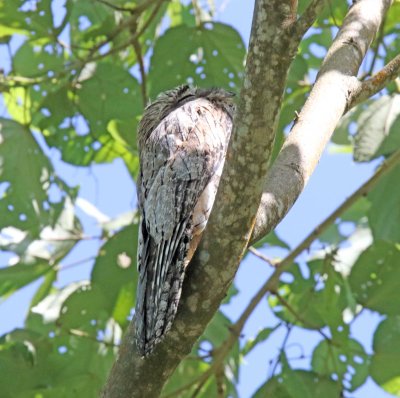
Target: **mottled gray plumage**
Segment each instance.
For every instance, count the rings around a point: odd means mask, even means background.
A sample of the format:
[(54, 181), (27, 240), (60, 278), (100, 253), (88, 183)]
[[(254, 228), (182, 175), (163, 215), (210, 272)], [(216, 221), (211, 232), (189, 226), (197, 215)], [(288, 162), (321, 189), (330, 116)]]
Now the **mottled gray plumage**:
[(221, 89), (200, 89), (187, 86), (181, 86), (162, 94), (146, 108), (138, 130), (138, 141), (140, 161), (140, 172), (138, 184), (138, 195), (141, 218), (139, 230), (138, 264), (139, 276), (136, 309), (136, 338), (138, 349), (143, 356), (148, 355), (169, 330), (175, 317), (181, 293), (185, 270), (199, 242), (209, 216), (220, 178), (231, 131), (234, 107), (231, 93)]

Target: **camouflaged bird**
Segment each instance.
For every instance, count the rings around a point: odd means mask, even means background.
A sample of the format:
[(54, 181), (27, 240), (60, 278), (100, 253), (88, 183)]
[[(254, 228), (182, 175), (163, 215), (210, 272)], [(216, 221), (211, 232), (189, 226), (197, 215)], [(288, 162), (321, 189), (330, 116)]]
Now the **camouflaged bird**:
[(137, 293), (136, 312), (136, 340), (139, 352), (143, 356), (150, 354), (157, 343), (161, 341), (170, 328), (175, 317), (181, 294), (185, 270), (197, 247), (206, 224), (215, 198), (231, 132), (234, 107), (232, 98), (233, 94), (222, 89), (203, 89), (190, 87), (185, 85), (161, 94), (145, 110), (138, 129), (138, 142), (140, 161), (140, 172), (137, 186), (140, 215), (138, 259), (139, 279)]

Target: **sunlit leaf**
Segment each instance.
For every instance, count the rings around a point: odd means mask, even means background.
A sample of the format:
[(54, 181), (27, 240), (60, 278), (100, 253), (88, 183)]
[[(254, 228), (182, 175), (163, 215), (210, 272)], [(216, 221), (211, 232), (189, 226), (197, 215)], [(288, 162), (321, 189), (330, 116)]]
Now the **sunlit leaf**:
[[(153, 99), (161, 92), (186, 82), (208, 87), (216, 86), (234, 90), (239, 90), (243, 68), (243, 63), (245, 52), (244, 44), (237, 31), (226, 25), (219, 23), (207, 23), (197, 27), (190, 27), (183, 25), (172, 28), (157, 40), (151, 60), (149, 76), (150, 95)], [(179, 42), (179, 51), (171, 52), (171, 49)]]
[[(357, 131), (354, 140), (354, 159), (359, 162), (368, 161), (380, 155), (380, 148), (382, 144), (391, 134), (395, 134), (398, 128), (400, 121), (400, 95), (383, 96), (374, 102), (362, 112), (357, 120)], [(383, 152), (390, 152), (390, 147)]]
[(29, 231), (32, 236), (36, 236), (45, 226), (54, 225), (61, 212), (65, 200), (72, 191), (67, 188), (65, 184), (55, 176), (53, 169), (48, 159), (44, 154), (27, 127), (8, 119), (0, 119), (0, 188), (2, 192), (0, 199), (0, 229), (5, 227), (12, 226), (23, 231)]
[(305, 398), (313, 398), (317, 397), (332, 398), (336, 398), (340, 396), (341, 385), (329, 379), (320, 376), (315, 373), (302, 370), (291, 370), (273, 377), (260, 387), (254, 395), (253, 398), (262, 398), (266, 397), (283, 398), (296, 398), (300, 397)]
[(400, 319), (399, 315), (394, 317), (389, 317), (380, 324), (375, 332), (373, 344), (374, 353), (372, 359), (370, 370), (371, 375), (374, 380), (378, 384), (389, 393), (395, 396), (400, 396), (400, 369), (398, 365), (400, 360)]
[(400, 268), (398, 265), (400, 261), (400, 251), (398, 247), (387, 242), (381, 241), (377, 241), (363, 252), (352, 269), (349, 280), (353, 292), (357, 301), (366, 307), (384, 314), (400, 314), (400, 308), (398, 304), (400, 297), (400, 291), (398, 287), (398, 281), (400, 277)]
[(369, 222), (375, 239), (381, 239), (393, 242), (400, 242), (400, 184), (398, 184), (400, 177), (400, 166), (397, 166), (386, 175), (383, 176), (368, 196), (371, 202), (371, 207), (368, 213)]
[(369, 359), (360, 343), (349, 338), (347, 341), (341, 341), (338, 345), (335, 341), (331, 342), (324, 340), (314, 349), (312, 361), (312, 367), (314, 371), (320, 375), (337, 378), (343, 385), (346, 390), (353, 391), (364, 383), (369, 373)]

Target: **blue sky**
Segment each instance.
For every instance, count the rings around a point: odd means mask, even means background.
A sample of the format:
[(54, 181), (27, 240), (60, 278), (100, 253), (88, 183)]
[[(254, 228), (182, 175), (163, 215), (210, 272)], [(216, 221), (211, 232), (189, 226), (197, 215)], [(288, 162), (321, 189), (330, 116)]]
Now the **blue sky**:
[[(355, 164), (349, 155), (334, 155), (326, 152), (305, 190), (288, 215), (277, 228), (278, 235), (293, 247), (299, 242), (372, 174), (377, 164)], [(49, 150), (40, 135), (36, 134), (36, 138), (46, 153), (50, 157), (57, 172), (69, 185), (80, 185), (79, 197), (90, 202), (105, 215), (111, 218), (130, 210), (134, 209), (136, 201), (135, 192), (123, 162), (119, 160), (107, 165), (95, 165), (88, 168), (78, 168), (70, 166), (60, 160), (60, 154), (55, 150)], [(241, 398), (248, 398), (266, 378), (270, 371), (269, 360), (276, 358), (284, 334), (274, 333), (269, 340), (247, 356), (241, 370), (239, 390)], [(271, 269), (260, 260), (249, 254), (240, 267), (235, 282), (240, 292), (224, 310), (226, 314), (235, 320), (258, 289), (270, 275)], [(35, 282), (0, 304), (0, 334), (21, 326), (27, 311), (29, 302), (40, 282)], [(221, 0), (217, 2), (217, 20), (234, 26), (241, 34), (245, 42), (248, 43), (251, 24), (253, 1), (245, 2), (238, 0)], [(299, 342), (303, 348), (306, 359), (294, 362), (293, 366), (306, 368), (309, 364), (309, 357), (320, 338), (315, 334), (305, 330), (297, 330), (291, 335), (288, 345), (288, 356), (299, 356)], [(352, 331), (370, 354), (373, 332), (380, 319), (379, 315), (368, 313), (359, 317), (352, 327)], [(258, 330), (266, 326), (273, 326), (277, 323), (264, 300), (257, 308), (245, 327), (244, 334), (248, 337), (256, 335)], [(62, 265), (72, 265), (95, 254), (100, 244), (97, 240), (87, 240), (79, 243), (72, 253), (63, 260)], [(56, 285), (63, 286), (71, 282), (88, 278), (93, 261), (86, 261), (62, 272)], [(356, 398), (378, 398), (391, 397), (370, 381), (352, 396)], [(86, 234), (96, 236), (100, 233), (96, 220), (77, 207), (77, 212), (83, 224)], [(0, 48), (0, 66), (7, 70), (9, 66), (5, 50)], [(6, 264), (10, 256), (0, 254), (0, 265)], [(5, 116), (4, 106), (0, 100), (0, 115)], [(59, 7), (64, 3), (59, 1)]]

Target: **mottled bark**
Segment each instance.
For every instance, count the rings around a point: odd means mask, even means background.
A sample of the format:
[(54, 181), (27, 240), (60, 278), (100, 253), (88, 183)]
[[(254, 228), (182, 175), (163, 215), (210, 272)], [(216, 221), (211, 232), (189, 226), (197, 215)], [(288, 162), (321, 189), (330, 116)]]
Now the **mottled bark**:
[(273, 229), (284, 216), (296, 200), (314, 169), (336, 125), (347, 106), (356, 78), (357, 71), (386, 11), (390, 4), (390, 0), (360, 0), (351, 9), (323, 64), (317, 81), (289, 137), (276, 161), (265, 178), (274, 138), (288, 69), (297, 49), (299, 40), (325, 1), (312, 1), (301, 23), (285, 29), (282, 24), (289, 12), (290, 1), (270, 0), (257, 0), (255, 9), (244, 82), (240, 97), (239, 106), (225, 167), (215, 205), (200, 247), (190, 265), (176, 319), (169, 334), (150, 357), (143, 361), (138, 357), (134, 343), (134, 328), (131, 324), (126, 334), (117, 360), (113, 367), (103, 393), (103, 398), (158, 397), (166, 381), (179, 363), (189, 352), (219, 307), (234, 277), (250, 238), (256, 240)]

